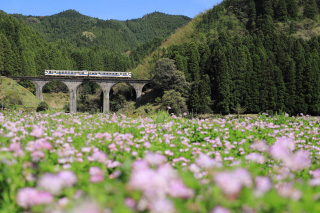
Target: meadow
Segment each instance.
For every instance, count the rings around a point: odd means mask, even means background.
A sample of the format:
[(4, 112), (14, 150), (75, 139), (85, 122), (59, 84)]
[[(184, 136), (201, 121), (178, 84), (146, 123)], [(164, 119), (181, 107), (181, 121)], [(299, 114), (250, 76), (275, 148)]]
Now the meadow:
[(137, 212), (211, 212), (216, 213), (239, 212), (320, 212), (320, 149), (319, 118), (306, 116), (291, 117), (285, 114), (274, 116), (264, 114), (254, 117), (225, 116), (207, 119), (190, 119), (161, 112), (149, 117), (130, 118), (120, 114), (67, 114), (59, 112), (53, 113), (26, 113), (14, 111), (1, 111), (0, 119), (0, 212), (74, 212), (78, 213)]

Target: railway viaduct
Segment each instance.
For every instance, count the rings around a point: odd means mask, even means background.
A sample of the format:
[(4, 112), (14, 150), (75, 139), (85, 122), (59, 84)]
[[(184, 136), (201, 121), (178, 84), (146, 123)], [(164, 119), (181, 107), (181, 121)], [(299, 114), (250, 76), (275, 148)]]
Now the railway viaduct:
[(77, 88), (83, 83), (88, 82), (94, 82), (98, 84), (101, 88), (103, 92), (103, 113), (110, 113), (110, 107), (109, 94), (111, 89), (115, 84), (120, 83), (126, 83), (130, 85), (135, 89), (136, 93), (136, 99), (138, 100), (141, 96), (143, 87), (147, 84), (151, 82), (150, 80), (143, 80), (121, 79), (109, 79), (87, 78), (79, 78), (57, 77), (11, 77), (14, 81), (23, 80), (29, 80), (33, 82), (35, 86), (36, 90), (36, 97), (42, 101), (43, 101), (43, 93), (42, 95), (43, 88), (48, 82), (56, 80), (64, 83), (68, 87), (70, 95), (70, 112), (74, 114), (77, 110), (77, 105), (76, 107), (77, 102), (76, 97)]

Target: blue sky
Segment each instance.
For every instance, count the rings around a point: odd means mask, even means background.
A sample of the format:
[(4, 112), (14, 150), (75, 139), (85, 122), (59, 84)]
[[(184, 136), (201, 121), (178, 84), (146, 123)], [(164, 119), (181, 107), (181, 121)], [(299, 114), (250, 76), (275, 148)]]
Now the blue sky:
[(25, 15), (52, 15), (68, 9), (74, 9), (85, 15), (102, 19), (111, 19), (124, 20), (142, 17), (144, 15), (156, 11), (174, 15), (185, 15), (192, 18), (201, 12), (211, 8), (223, 0), (0, 0), (0, 9), (8, 13), (17, 13)]

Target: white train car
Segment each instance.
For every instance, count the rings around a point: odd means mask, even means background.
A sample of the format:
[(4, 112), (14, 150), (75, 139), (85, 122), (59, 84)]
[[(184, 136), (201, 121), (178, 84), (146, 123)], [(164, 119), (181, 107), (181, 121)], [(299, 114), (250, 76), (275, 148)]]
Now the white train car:
[(85, 71), (80, 71), (64, 70), (45, 70), (45, 76), (49, 76), (60, 77), (58, 76), (65, 77), (88, 77), (88, 71), (84, 70)]
[(132, 76), (131, 72), (123, 72), (107, 71), (88, 71), (88, 75), (91, 77), (102, 78), (131, 78)]
[(63, 70), (45, 70), (44, 75), (45, 73), (45, 76), (64, 77), (85, 77), (104, 78), (130, 78), (132, 77), (132, 73), (130, 72), (126, 72), (106, 71), (89, 71), (85, 70), (81, 71)]

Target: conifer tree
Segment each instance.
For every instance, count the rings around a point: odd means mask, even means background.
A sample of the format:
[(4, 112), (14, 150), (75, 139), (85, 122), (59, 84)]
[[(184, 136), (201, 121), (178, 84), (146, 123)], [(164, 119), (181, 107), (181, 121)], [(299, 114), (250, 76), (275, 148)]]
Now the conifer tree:
[(16, 56), (11, 48), (11, 44), (3, 34), (0, 34), (0, 42), (2, 42), (3, 52), (4, 57), (3, 59), (3, 63), (4, 75), (7, 76), (12, 76), (16, 75), (16, 63), (20, 62), (16, 60)]
[(189, 97), (189, 103), (188, 101), (189, 110), (194, 113), (201, 113), (201, 108), (202, 106), (200, 94), (199, 95), (200, 82), (194, 81), (191, 87), (191, 93)]
[(215, 81), (217, 85), (217, 107), (219, 111), (226, 114), (230, 113), (231, 95), (230, 87), (231, 83), (231, 79), (228, 66), (227, 60), (225, 55), (223, 51), (221, 50), (217, 50), (217, 51), (213, 56), (214, 63), (216, 76)]
[(288, 15), (286, 1), (284, 0), (279, 0), (278, 3), (277, 9), (276, 12), (276, 18), (280, 21), (285, 21), (287, 18), (287, 13)]
[(278, 110), (283, 111), (285, 108), (285, 88), (286, 90), (285, 85), (282, 73), (278, 66), (275, 66), (274, 69), (274, 80), (276, 88), (276, 110)]
[(264, 15), (267, 15), (273, 17), (274, 13), (273, 8), (272, 0), (263, 0), (263, 4), (261, 5), (263, 5)]
[(319, 71), (319, 57), (317, 52), (313, 52), (315, 53), (308, 53), (307, 57), (306, 58), (306, 68), (304, 74), (304, 88), (306, 104), (308, 105), (308, 109), (307, 113), (316, 114), (318, 114), (320, 109), (320, 96)]
[(286, 112), (290, 113), (294, 113), (295, 112), (296, 90), (296, 81), (295, 83), (296, 77), (296, 66), (294, 60), (288, 56), (287, 57), (285, 63), (286, 67), (282, 70), (283, 72), (283, 77), (285, 84), (285, 103), (286, 109), (285, 107)]
[(259, 18), (258, 21), (258, 25), (259, 29), (263, 32), (264, 35), (272, 35), (274, 32), (274, 26), (272, 17), (269, 15), (264, 15), (264, 16)]
[(191, 79), (191, 78), (188, 74), (188, 61), (186, 57), (182, 56), (177, 52), (175, 53), (175, 57), (173, 58), (175, 61), (176, 66), (178, 70), (182, 71), (185, 75), (187, 79)]
[(296, 88), (295, 105), (295, 112), (298, 113), (306, 113), (307, 111), (307, 105), (305, 101), (304, 94), (304, 72), (306, 65), (305, 56), (305, 52), (303, 47), (300, 41), (297, 41), (295, 46), (294, 53), (294, 58), (296, 65), (296, 80), (295, 84)]
[(288, 14), (292, 19), (296, 19), (298, 14), (298, 5), (297, 0), (286, 0), (287, 10)]
[(314, 19), (316, 16), (318, 12), (318, 10), (317, 5), (315, 0), (306, 0), (304, 4), (304, 10), (303, 15), (307, 18)]
[(199, 68), (200, 60), (200, 54), (199, 54), (197, 45), (193, 42), (192, 41), (189, 45), (189, 54), (190, 54), (188, 62), (188, 71), (191, 75), (192, 80), (195, 81), (199, 81), (200, 79), (200, 66)]
[(200, 112), (203, 113), (207, 113), (211, 112), (211, 111), (210, 107), (212, 103), (211, 98), (211, 97), (210, 79), (208, 75), (204, 75), (201, 80), (199, 85), (199, 89), (200, 101), (201, 108)]
[(1, 41), (4, 39), (4, 36), (1, 32), (0, 34), (0, 76), (5, 75), (4, 64), (4, 56), (5, 58), (4, 51), (4, 46)]
[(316, 0), (317, 8), (318, 6), (318, 11), (320, 11), (320, 0)]
[(250, 29), (248, 30), (253, 30), (255, 28), (256, 22), (256, 15), (257, 17), (256, 11), (256, 7), (255, 2), (254, 0), (250, 0), (248, 5), (249, 9), (248, 14), (249, 18), (248, 22), (248, 26), (246, 26)]

